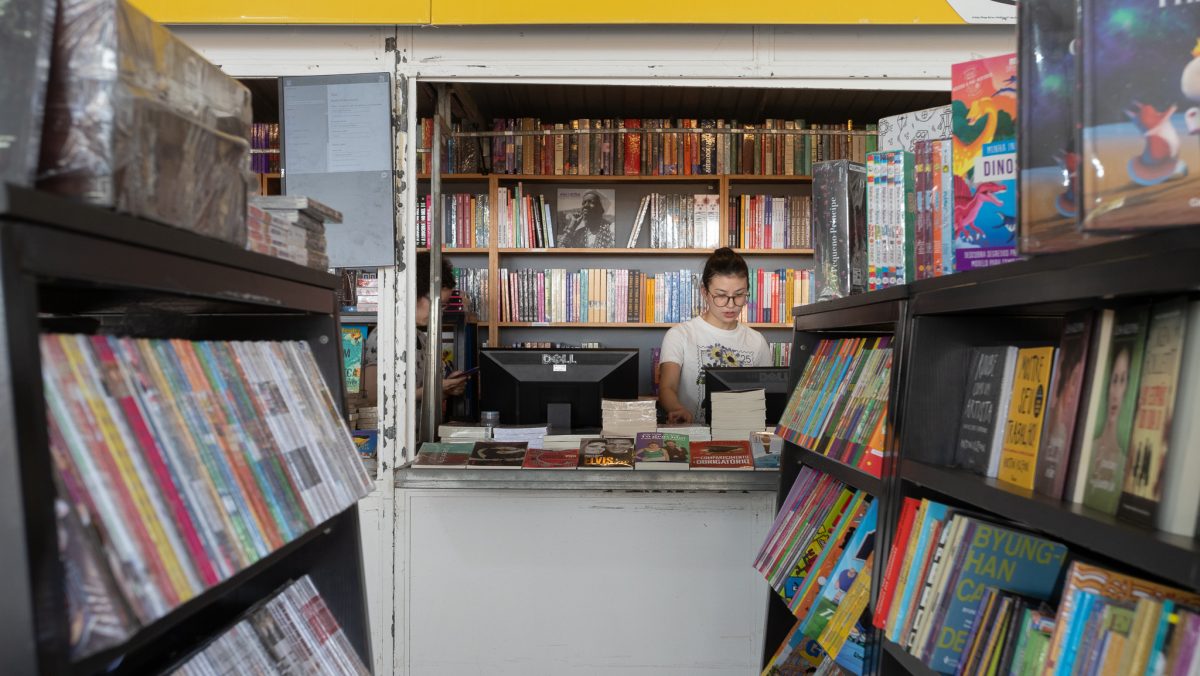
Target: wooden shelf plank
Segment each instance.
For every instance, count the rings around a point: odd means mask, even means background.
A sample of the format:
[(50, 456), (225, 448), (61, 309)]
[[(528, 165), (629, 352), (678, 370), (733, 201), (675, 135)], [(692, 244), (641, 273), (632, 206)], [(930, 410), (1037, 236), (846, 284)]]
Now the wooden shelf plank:
[(938, 467), (906, 459), (902, 464), (901, 475), (904, 480), (1022, 524), (1033, 530), (1042, 532), (1073, 547), (1084, 549), (1194, 590), (1200, 590), (1200, 546), (1195, 539), (1146, 529), (1118, 520), (1114, 517), (1077, 504), (1060, 501), (995, 480), (960, 470)]
[[(450, 247), (448, 248), (443, 248), (443, 255), (485, 255), (489, 253), (489, 249), (485, 247)], [(422, 253), (431, 250), (427, 247), (418, 247), (417, 252)]]
[[(524, 248), (506, 247), (497, 250), (502, 255), (608, 255), (612, 256), (629, 255), (689, 256), (708, 255), (712, 253), (712, 249), (688, 248), (603, 248)], [(742, 255), (769, 256), (809, 256), (814, 252), (811, 248), (803, 249), (734, 249)]]
[(812, 181), (812, 177), (808, 175), (766, 175), (744, 174), (731, 174), (727, 176), (728, 180), (733, 181), (747, 183), (766, 183), (770, 182), (791, 183), (808, 183)]
[[(492, 322), (492, 325), (502, 328), (608, 328), (612, 329), (633, 328), (668, 328), (678, 325), (678, 323), (610, 322)], [(752, 328), (761, 329), (791, 329), (791, 324), (757, 323), (744, 323)]]

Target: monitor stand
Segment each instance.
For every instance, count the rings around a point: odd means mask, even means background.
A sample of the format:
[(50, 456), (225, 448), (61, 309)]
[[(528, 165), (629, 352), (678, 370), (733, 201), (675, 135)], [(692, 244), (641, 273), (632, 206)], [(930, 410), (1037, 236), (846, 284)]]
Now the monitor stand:
[(547, 403), (547, 419), (550, 434), (571, 434), (571, 404), (567, 403)]

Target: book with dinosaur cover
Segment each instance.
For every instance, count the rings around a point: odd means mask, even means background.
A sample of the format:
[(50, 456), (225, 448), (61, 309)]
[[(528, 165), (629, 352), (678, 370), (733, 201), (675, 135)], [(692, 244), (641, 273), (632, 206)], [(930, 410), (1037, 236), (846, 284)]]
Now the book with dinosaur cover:
[(1037, 459), (1047, 402), (1056, 348), (1050, 346), (1025, 348), (1019, 350), (998, 473), (998, 479), (1032, 490), (1036, 474)]
[(1009, 54), (952, 65), (951, 71), (953, 120), (953, 156), (955, 227), (954, 251), (956, 271), (985, 267), (1016, 260), (1016, 125), (1017, 109), (1016, 54)]
[(1034, 488), (1038, 492), (1057, 499), (1062, 497), (1068, 471), (1068, 460), (1073, 446), (1091, 333), (1093, 314), (1089, 309), (1066, 316), (1055, 364), (1046, 416), (1045, 428), (1042, 433)]
[(1020, 217), (1018, 248), (1023, 253), (1044, 253), (1075, 248), (1089, 240), (1076, 227), (1079, 194), (1078, 185), (1079, 158), (1073, 115), (1076, 93), (1076, 60), (1072, 45), (1076, 29), (1076, 3), (1072, 0), (1040, 0), (1020, 4), (1018, 8), (1019, 62), (1021, 91), (1018, 101), (1019, 119), (1022, 125), (1018, 135), (1020, 174), (1018, 200)]
[(1092, 388), (1100, 391), (1098, 398), (1104, 408), (1102, 415), (1097, 416), (1094, 429), (1083, 430), (1092, 437), (1090, 463), (1080, 468), (1087, 471), (1083, 495), (1083, 504), (1108, 514), (1115, 514), (1123, 484), (1128, 447), (1133, 425), (1149, 316), (1149, 306), (1135, 305), (1117, 311), (1113, 320), (1106, 365), (1095, 369)]
[(866, 186), (867, 178), (865, 165), (842, 160), (815, 163), (813, 173), (813, 228), (815, 301), (824, 301), (867, 291), (867, 251)]
[(1200, 140), (1193, 137), (1200, 132), (1200, 4), (1170, 0), (1097, 0), (1081, 3), (1078, 32), (1085, 49), (1080, 53), (1080, 109), (1083, 201), (1081, 205), (1081, 227), (1087, 232), (1111, 232), (1196, 223), (1200, 215)]
[[(1169, 454), (1192, 452), (1188, 447), (1169, 449), (1169, 443), (1189, 309), (1187, 299), (1181, 297), (1154, 304), (1151, 311), (1136, 410), (1126, 463), (1123, 489), (1118, 505), (1117, 515), (1148, 527), (1154, 527), (1161, 497), (1162, 475)], [(1190, 416), (1196, 413), (1188, 410), (1184, 415)]]

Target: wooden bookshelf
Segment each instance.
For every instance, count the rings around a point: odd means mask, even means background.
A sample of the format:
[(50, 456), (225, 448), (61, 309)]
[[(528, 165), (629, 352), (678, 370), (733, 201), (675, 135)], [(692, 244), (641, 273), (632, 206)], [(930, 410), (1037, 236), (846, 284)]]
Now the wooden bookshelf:
[[(530, 254), (573, 255), (622, 256), (628, 255), (643, 256), (707, 256), (713, 252), (709, 249), (691, 248), (605, 248), (601, 249), (585, 248), (506, 248), (497, 249), (501, 255), (525, 255)], [(800, 249), (734, 249), (743, 256), (811, 256), (813, 251), (810, 247)], [(447, 253), (463, 250), (453, 249), (445, 249)], [(476, 250), (466, 250), (472, 253)]]
[[(649, 323), (643, 322), (516, 322), (503, 321), (499, 322), (490, 322), (491, 325), (500, 328), (577, 328), (581, 329), (596, 328), (614, 329), (629, 328), (635, 329), (640, 328), (667, 329), (678, 325), (678, 323), (662, 322)], [(791, 330), (791, 324), (763, 323), (744, 323), (749, 327), (759, 329), (778, 329)]]
[[(462, 247), (462, 248), (445, 247), (442, 249), (443, 255), (485, 255), (489, 253), (490, 249), (486, 247), (481, 248), (477, 247), (471, 248)], [(427, 252), (431, 249), (427, 247), (418, 247), (417, 252)]]

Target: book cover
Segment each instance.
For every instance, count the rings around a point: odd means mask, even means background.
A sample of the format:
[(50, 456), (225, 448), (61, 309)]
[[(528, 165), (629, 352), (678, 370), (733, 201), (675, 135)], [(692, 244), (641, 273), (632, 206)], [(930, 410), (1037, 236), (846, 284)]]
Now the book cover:
[(634, 439), (621, 437), (610, 437), (606, 438), (591, 438), (580, 440), (579, 467), (589, 469), (618, 470), (632, 470), (634, 466)]
[[(1162, 474), (1162, 495), (1156, 526), (1161, 531), (1194, 537), (1200, 508), (1200, 492), (1195, 489), (1200, 481), (1200, 454), (1190, 450), (1200, 447), (1200, 416), (1192, 415), (1172, 416), (1168, 446), (1181, 452), (1169, 452)], [(1179, 411), (1200, 411), (1200, 302), (1193, 301), (1188, 311), (1184, 348), (1175, 407)]]
[(1200, 4), (1173, 1), (1097, 0), (1080, 4), (1079, 33), (1084, 48), (1080, 54), (1080, 110), (1083, 201), (1081, 205), (1081, 227), (1087, 232), (1111, 232), (1196, 223), (1200, 210), (1196, 196), (1200, 187), (1200, 146), (1192, 136), (1200, 130), (1200, 54), (1197, 44)]
[(473, 444), (469, 443), (446, 443), (424, 442), (413, 461), (412, 468), (417, 469), (437, 468), (442, 469), (465, 468), (472, 454)]
[(814, 164), (813, 175), (813, 210), (814, 280), (816, 300), (820, 301), (843, 297), (867, 291), (866, 235), (866, 166), (844, 160), (836, 160)]
[(1056, 348), (1048, 346), (1019, 349), (1013, 389), (1007, 417), (998, 478), (1003, 481), (1031, 490), (1035, 479), (1038, 453)]
[(550, 449), (530, 448), (526, 453), (522, 466), (525, 469), (532, 469), (573, 470), (577, 468), (579, 461), (579, 449)]
[[(1149, 528), (1154, 527), (1161, 498), (1162, 474), (1171, 451), (1169, 443), (1187, 322), (1188, 300), (1182, 297), (1154, 304), (1151, 310), (1136, 409), (1124, 474), (1124, 482), (1116, 515)], [(1174, 453), (1190, 452), (1187, 447), (1174, 449)], [(1192, 416), (1195, 412), (1187, 411), (1184, 415)]]
[(635, 468), (641, 470), (689, 470), (689, 438), (685, 435), (666, 432), (660, 432), (648, 433), (638, 433), (636, 438), (635, 455)]
[(1057, 499), (1062, 497), (1068, 471), (1068, 461), (1074, 439), (1091, 335), (1093, 313), (1089, 310), (1066, 315), (1056, 358), (1044, 428), (1039, 451), (1034, 489), (1038, 492)]
[(929, 554), (936, 546), (941, 524), (945, 521), (948, 507), (944, 504), (922, 499), (920, 520), (914, 523), (916, 537), (910, 546), (909, 563), (906, 570), (902, 570), (898, 591), (901, 595), (898, 603), (893, 598), (891, 613), (888, 618), (887, 629), (887, 637), (894, 642), (899, 642), (902, 631), (908, 628), (910, 624), (909, 610), (919, 587), (925, 578)]
[[(57, 3), (50, 0), (22, 0), (6, 5), (4, 22), (0, 24), (0, 61), (6, 64), (5, 86), (0, 89), (0, 182), (26, 186), (32, 185), (38, 170), (39, 155), (50, 70), (50, 53), (55, 31), (55, 18)], [(64, 98), (67, 92), (59, 91), (58, 98)], [(69, 108), (60, 99), (59, 108)], [(64, 129), (59, 135), (66, 136)]]
[(760, 433), (752, 433), (750, 437), (750, 444), (756, 470), (779, 470), (782, 450), (783, 438), (769, 432)]
[(858, 576), (862, 573), (867, 560), (873, 552), (877, 527), (878, 501), (872, 501), (862, 519), (844, 549), (831, 574), (827, 579), (809, 613), (804, 620), (801, 630), (808, 638), (816, 639), (821, 635)]
[(971, 352), (966, 394), (962, 412), (954, 454), (954, 465), (981, 474), (987, 474), (993, 455), (999, 453), (1003, 437), (998, 422), (1008, 400), (1005, 391), (1011, 392), (1013, 370), (1018, 350), (1015, 346), (975, 347)]
[(955, 229), (954, 251), (956, 271), (985, 267), (1016, 260), (1016, 127), (1017, 105), (1016, 54), (1010, 54), (956, 64), (951, 68), (952, 94), (953, 157)]
[(1094, 429), (1084, 431), (1092, 436), (1092, 455), (1084, 488), (1083, 503), (1088, 506), (1108, 514), (1115, 514), (1123, 483), (1128, 447), (1133, 425), (1149, 316), (1149, 306), (1137, 305), (1118, 310), (1113, 321), (1108, 359), (1104, 369), (1096, 368), (1092, 387), (1098, 389), (1099, 400), (1104, 407)]
[(1079, 158), (1073, 116), (1076, 95), (1076, 58), (1072, 47), (1076, 26), (1076, 3), (1072, 0), (1041, 0), (1019, 4), (1018, 9), (1018, 41), (1021, 94), (1018, 98), (1018, 119), (1021, 125), (1018, 140), (1019, 179), (1018, 204), (1020, 216), (1018, 247), (1021, 253), (1045, 253), (1076, 248), (1088, 240), (1076, 228), (1079, 194)]
[(692, 442), (690, 446), (690, 469), (711, 470), (753, 470), (755, 465), (748, 441), (737, 440), (723, 441)]
[(884, 570), (872, 623), (878, 629), (884, 629), (894, 596), (895, 586), (908, 545), (919, 502), (916, 498), (904, 497), (891, 548)]
[(940, 672), (953, 672), (958, 665), (967, 635), (974, 619), (974, 609), (984, 589), (990, 586), (1012, 593), (1044, 600), (1048, 599), (1058, 579), (1067, 551), (1065, 546), (1022, 531), (1008, 529), (969, 517), (964, 538), (969, 545), (963, 566), (955, 570), (948, 583), (947, 592), (942, 598), (945, 610), (929, 662), (933, 669)]
[(1070, 469), (1064, 498), (1075, 503), (1082, 503), (1088, 475), (1090, 474), (1094, 443), (1093, 430), (1097, 428), (1101, 417), (1105, 415), (1104, 388), (1099, 385), (1104, 380), (1096, 375), (1107, 367), (1111, 349), (1112, 329), (1116, 312), (1112, 309), (1103, 309), (1098, 312), (1084, 378), (1084, 410), (1069, 464)]
[(915, 152), (917, 143), (926, 140), (949, 138), (952, 132), (952, 109), (950, 105), (947, 105), (880, 118), (878, 122), (878, 151), (892, 151), (897, 150)]
[(466, 466), (473, 468), (488, 469), (521, 469), (527, 449), (527, 442), (519, 441), (504, 442), (482, 441), (476, 441), (473, 446)]

